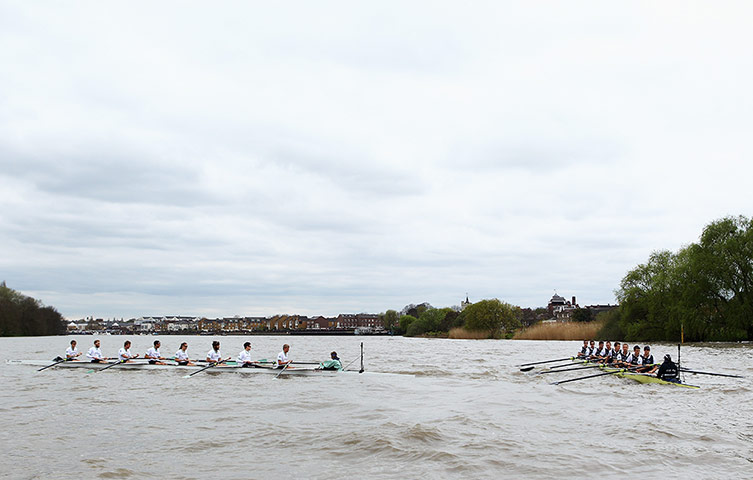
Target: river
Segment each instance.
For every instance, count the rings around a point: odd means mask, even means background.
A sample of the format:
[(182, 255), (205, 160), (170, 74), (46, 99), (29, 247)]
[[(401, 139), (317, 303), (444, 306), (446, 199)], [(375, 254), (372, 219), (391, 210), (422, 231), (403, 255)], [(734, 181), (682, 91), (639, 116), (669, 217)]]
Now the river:
[[(335, 349), (346, 364), (358, 357), (360, 341), (364, 343), (366, 372), (319, 378), (203, 372), (187, 379), (179, 371), (108, 371), (87, 373), (86, 369), (49, 369), (38, 373), (33, 366), (5, 364), (8, 359), (50, 359), (63, 353), (71, 338), (77, 338), (81, 352), (90, 348), (93, 336), (67, 337), (0, 338), (0, 478), (25, 479), (39, 478), (292, 479), (514, 478), (519, 479), (582, 478), (657, 479), (681, 478), (726, 479), (753, 478), (753, 345), (703, 345), (682, 347), (683, 366), (697, 370), (743, 374), (744, 379), (688, 375), (685, 380), (702, 388), (695, 390), (662, 385), (644, 385), (625, 379), (606, 376), (554, 386), (550, 381), (581, 376), (583, 371), (537, 376), (541, 368), (523, 374), (517, 364), (569, 356), (578, 350), (580, 342), (490, 341), (372, 337), (280, 336), (220, 337), (223, 354), (236, 356), (245, 340), (251, 341), (255, 358), (275, 358), (283, 342), (291, 343), (290, 358), (302, 361), (323, 360)], [(191, 358), (203, 357), (214, 337), (161, 337), (163, 355), (171, 356), (181, 341), (188, 341)], [(126, 337), (104, 336), (101, 343), (105, 355), (114, 356)], [(143, 353), (156, 337), (134, 335), (132, 352)], [(669, 352), (676, 357), (676, 345), (653, 345), (656, 359)]]

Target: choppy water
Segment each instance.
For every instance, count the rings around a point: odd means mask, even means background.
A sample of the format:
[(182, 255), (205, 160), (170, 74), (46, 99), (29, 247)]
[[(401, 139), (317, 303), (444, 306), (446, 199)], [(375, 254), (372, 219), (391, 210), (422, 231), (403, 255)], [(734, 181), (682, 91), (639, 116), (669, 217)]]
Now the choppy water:
[[(4, 364), (7, 359), (49, 359), (64, 352), (69, 337), (0, 338), (0, 478), (149, 478), (192, 479), (215, 478), (582, 478), (753, 478), (753, 346), (683, 346), (684, 367), (746, 375), (745, 379), (688, 375), (687, 382), (702, 386), (700, 390), (637, 383), (607, 376), (552, 387), (551, 381), (583, 375), (582, 371), (540, 376), (519, 371), (516, 364), (573, 355), (579, 342), (477, 341), (373, 337), (250, 337), (257, 358), (274, 358), (284, 341), (291, 344), (291, 358), (302, 361), (325, 359), (334, 348), (347, 363), (358, 356), (359, 342), (364, 341), (366, 374), (318, 378), (202, 373), (186, 380), (181, 372), (144, 371), (88, 373), (82, 369), (35, 371), (35, 367)], [(171, 355), (183, 339), (189, 342), (192, 359), (205, 355), (212, 337), (162, 337), (162, 353)], [(221, 337), (223, 354), (236, 356), (245, 337)], [(113, 356), (125, 337), (102, 337), (104, 354)], [(132, 350), (143, 354), (155, 337), (135, 337)], [(653, 348), (655, 357), (677, 352), (675, 346)], [(77, 337), (80, 350), (87, 351), (93, 337)]]

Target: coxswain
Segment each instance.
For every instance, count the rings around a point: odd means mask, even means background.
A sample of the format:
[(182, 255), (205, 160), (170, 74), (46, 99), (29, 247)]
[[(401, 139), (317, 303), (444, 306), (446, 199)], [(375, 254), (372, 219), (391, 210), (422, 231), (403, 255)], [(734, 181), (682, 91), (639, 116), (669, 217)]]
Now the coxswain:
[(680, 383), (679, 370), (676, 364), (671, 360), (671, 356), (669, 354), (665, 354), (663, 362), (656, 373), (656, 376), (662, 380), (674, 383)]
[(220, 341), (212, 341), (212, 349), (207, 354), (206, 358), (206, 362), (211, 363), (221, 363), (230, 359), (229, 357), (223, 361), (222, 356), (220, 350)]
[(341, 362), (336, 352), (334, 350), (330, 355), (331, 359), (327, 361), (322, 362), (319, 368), (323, 370), (341, 370), (342, 366)]
[(107, 361), (108, 357), (103, 357), (100, 347), (100, 340), (96, 339), (93, 343), (94, 346), (89, 349), (86, 355), (87, 359), (88, 357), (92, 363), (99, 363)]
[(650, 346), (646, 345), (644, 348), (643, 359), (643, 365), (636, 370), (637, 372), (642, 373), (654, 373), (658, 369), (658, 365), (654, 365), (654, 360), (650, 350)]
[(125, 340), (123, 348), (119, 349), (118, 356), (118, 360), (122, 363), (126, 363), (133, 359), (137, 358), (139, 354), (133, 355), (131, 354), (130, 349), (131, 345), (131, 341)]
[(283, 344), (282, 351), (278, 353), (277, 360), (277, 368), (282, 368), (291, 363), (291, 359), (290, 361), (287, 354), (290, 348), (288, 344)]
[(153, 347), (149, 348), (146, 353), (144, 357), (148, 359), (148, 363), (151, 364), (165, 365), (166, 364), (160, 360), (166, 359), (160, 354), (159, 349), (162, 343), (158, 340), (153, 341)]
[(66, 355), (65, 360), (68, 361), (76, 361), (78, 356), (82, 355), (81, 354), (77, 349), (76, 344), (77, 346), (77, 344), (76, 340), (71, 340), (70, 345), (71, 346), (66, 349)]
[(579, 358), (587, 356), (588, 350), (589, 350), (588, 341), (587, 339), (583, 339), (583, 344), (581, 349), (576, 356)]
[(251, 350), (251, 346), (250, 342), (245, 342), (243, 345), (243, 350), (241, 350), (238, 356), (237, 360), (237, 364), (243, 367), (250, 367), (254, 366), (254, 362), (252, 361), (250, 352)]
[(178, 365), (185, 366), (191, 366), (196, 365), (190, 361), (187, 352), (188, 344), (184, 341), (180, 346), (179, 350), (175, 353), (174, 358)]
[(640, 353), (640, 348), (637, 344), (633, 349), (633, 353), (629, 355), (625, 362), (629, 368), (637, 368), (643, 365), (643, 359)]

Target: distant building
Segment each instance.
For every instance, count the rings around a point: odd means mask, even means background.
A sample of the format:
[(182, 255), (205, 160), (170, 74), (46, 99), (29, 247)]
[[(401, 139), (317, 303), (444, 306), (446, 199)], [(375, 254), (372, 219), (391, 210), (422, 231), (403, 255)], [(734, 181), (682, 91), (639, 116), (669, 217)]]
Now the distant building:
[(460, 306), (460, 310), (462, 311), (472, 303), (469, 301), (468, 294), (466, 294), (466, 296), (465, 300), (461, 301)]

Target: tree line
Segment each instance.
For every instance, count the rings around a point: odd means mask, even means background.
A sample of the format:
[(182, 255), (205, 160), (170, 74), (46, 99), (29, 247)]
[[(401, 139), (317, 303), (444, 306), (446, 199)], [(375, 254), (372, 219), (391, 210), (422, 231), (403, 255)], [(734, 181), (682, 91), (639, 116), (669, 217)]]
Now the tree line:
[(64, 334), (66, 330), (66, 324), (62, 316), (55, 308), (43, 305), (40, 301), (22, 294), (6, 286), (4, 281), (0, 285), (0, 336), (35, 336)]
[(664, 250), (652, 253), (646, 262), (629, 271), (622, 280), (616, 293), (620, 308), (604, 314), (605, 325), (600, 334), (603, 338), (623, 338), (627, 340), (650, 340), (679, 341), (682, 334), (685, 341), (730, 341), (753, 340), (753, 220), (743, 216), (722, 218), (705, 226), (698, 242), (692, 243), (676, 252)]
[(523, 325), (531, 325), (545, 309), (533, 310), (529, 308), (524, 309), (496, 299), (487, 299), (468, 305), (464, 309), (454, 308), (435, 308), (427, 303), (407, 306), (400, 312), (389, 310), (381, 314), (382, 320), (386, 329), (396, 334), (401, 334), (407, 336), (444, 336), (454, 329), (460, 329), (470, 332), (476, 332), (488, 338), (498, 338), (511, 337), (514, 332)]

